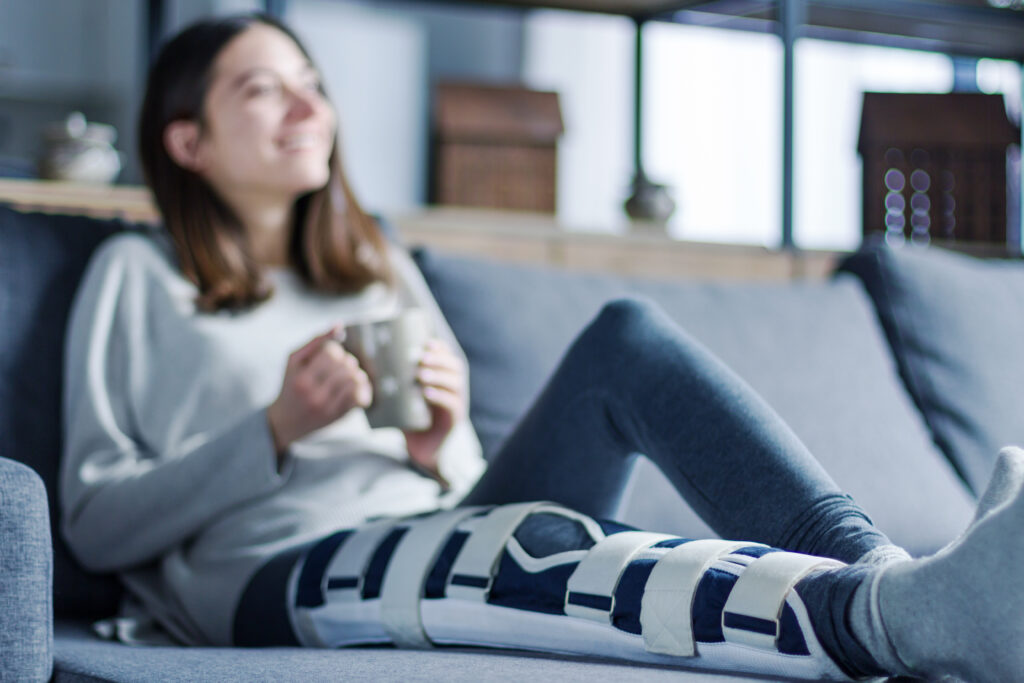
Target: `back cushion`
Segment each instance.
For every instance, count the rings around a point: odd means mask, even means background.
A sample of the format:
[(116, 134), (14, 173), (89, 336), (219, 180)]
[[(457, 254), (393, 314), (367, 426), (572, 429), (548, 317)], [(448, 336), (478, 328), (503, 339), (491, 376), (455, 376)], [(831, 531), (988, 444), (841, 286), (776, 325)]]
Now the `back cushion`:
[(96, 245), (108, 236), (129, 227), (125, 223), (79, 217), (21, 213), (0, 204), (0, 398), (0, 455), (31, 465), (40, 474), (48, 488), (54, 552), (54, 608), (57, 615), (108, 616), (115, 611), (121, 590), (115, 578), (85, 573), (72, 558), (60, 532), (60, 507), (57, 502), (59, 457), (61, 452), (63, 352), (64, 335), (70, 306), (87, 261)]
[[(635, 293), (652, 299), (742, 376), (779, 412), (837, 481), (895, 541), (916, 553), (932, 552), (962, 530), (972, 514), (972, 498), (933, 441), (903, 386), (872, 308), (856, 279), (848, 275), (826, 282), (769, 285), (660, 282), (573, 273), (458, 257), (424, 249), (416, 252), (418, 263), (468, 356), (471, 367), (471, 414), (487, 453), (492, 455), (537, 393), (576, 333), (611, 299)], [(691, 536), (712, 535), (648, 461), (642, 460), (632, 483), (633, 490), (621, 517), (639, 526)]]
[(1024, 267), (1018, 262), (986, 261), (934, 248), (890, 248), (874, 243), (848, 258), (841, 268), (860, 277), (874, 302), (905, 381), (937, 442), (976, 493), (985, 489), (997, 451), (1006, 444), (1024, 445), (1024, 409), (1021, 398), (1024, 387)]

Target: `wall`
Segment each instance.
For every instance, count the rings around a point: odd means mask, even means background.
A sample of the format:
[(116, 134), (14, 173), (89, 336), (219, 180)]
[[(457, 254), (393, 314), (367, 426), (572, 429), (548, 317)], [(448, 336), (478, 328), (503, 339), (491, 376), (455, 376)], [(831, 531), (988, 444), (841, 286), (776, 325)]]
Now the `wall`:
[(368, 210), (384, 212), (404, 211), (423, 202), (425, 182), (426, 128), (426, 38), (424, 30), (414, 22), (403, 17), (327, 0), (298, 0), (291, 2), (286, 19), (307, 46), (323, 74), (326, 88), (338, 111), (342, 157), (355, 193)]
[[(61, 120), (72, 110), (81, 110), (89, 118), (115, 125), (121, 135), (120, 147), (125, 150), (134, 138), (134, 99), (142, 78), (137, 66), (141, 61), (142, 39), (135, 27), (141, 22), (141, 3), (126, 3), (119, 0), (44, 0), (4, 0), (0, 5), (0, 157), (33, 164), (43, 149), (42, 138), (46, 124)], [(128, 154), (125, 159), (129, 177), (135, 172), (134, 155)]]

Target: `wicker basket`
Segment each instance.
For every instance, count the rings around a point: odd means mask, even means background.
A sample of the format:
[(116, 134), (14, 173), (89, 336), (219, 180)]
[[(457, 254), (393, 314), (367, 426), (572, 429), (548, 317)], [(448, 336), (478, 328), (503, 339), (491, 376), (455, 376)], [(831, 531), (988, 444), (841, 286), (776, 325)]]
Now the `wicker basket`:
[(439, 85), (436, 95), (433, 154), (432, 201), (441, 204), (523, 210), (553, 213), (556, 207), (557, 141), (563, 130), (557, 93), (533, 91), (516, 87), (501, 87), (449, 83)]
[(1007, 118), (1002, 96), (973, 93), (929, 94), (865, 93), (858, 148), (863, 160), (863, 234), (882, 232), (891, 240), (909, 239), (923, 244), (933, 239), (1006, 245), (1007, 241), (1008, 191), (1015, 200), (1019, 192), (1007, 184), (1007, 147), (1020, 139), (1018, 130)]

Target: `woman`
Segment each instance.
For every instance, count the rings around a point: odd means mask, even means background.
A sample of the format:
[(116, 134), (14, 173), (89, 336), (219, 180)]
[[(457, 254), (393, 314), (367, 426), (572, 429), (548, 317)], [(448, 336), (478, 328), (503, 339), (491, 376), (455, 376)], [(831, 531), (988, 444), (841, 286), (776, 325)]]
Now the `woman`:
[[(338, 157), (335, 116), (306, 51), (287, 29), (266, 16), (248, 15), (200, 22), (165, 45), (150, 74), (140, 125), (141, 159), (167, 229), (166, 237), (119, 236), (95, 254), (78, 295), (68, 336), (62, 493), (66, 536), (82, 564), (97, 571), (116, 571), (153, 616), (184, 643), (339, 645), (378, 642), (406, 645), (465, 643), (620, 656), (628, 659), (814, 677), (955, 673), (971, 680), (1004, 680), (1024, 669), (1024, 589), (989, 568), (1024, 558), (1013, 533), (1024, 518), (1024, 456), (1006, 450), (969, 531), (933, 559), (910, 561), (829, 478), (791, 432), (749, 388), (651, 306), (629, 301), (611, 303), (575, 341), (541, 395), (486, 470), (467, 415), (466, 362), (408, 255), (387, 243), (350, 191)], [(364, 410), (372, 401), (371, 383), (358, 361), (337, 342), (341, 322), (388, 316), (413, 305), (430, 312), (436, 337), (424, 350), (418, 373), (432, 421), (422, 432), (369, 428)], [(596, 518), (614, 514), (635, 451), (648, 454), (717, 533), (748, 542), (692, 541), (640, 532)]]

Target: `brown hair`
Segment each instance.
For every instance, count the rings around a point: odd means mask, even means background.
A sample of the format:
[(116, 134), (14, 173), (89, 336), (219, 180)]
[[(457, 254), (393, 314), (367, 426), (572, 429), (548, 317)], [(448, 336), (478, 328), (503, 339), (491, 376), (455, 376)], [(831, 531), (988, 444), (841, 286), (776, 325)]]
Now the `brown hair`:
[[(247, 234), (238, 217), (203, 178), (173, 161), (164, 146), (164, 130), (175, 120), (194, 120), (203, 124), (203, 108), (210, 82), (212, 64), (228, 42), (255, 23), (267, 24), (287, 34), (309, 60), (308, 51), (288, 28), (269, 15), (255, 13), (203, 20), (188, 27), (162, 47), (149, 72), (139, 125), (139, 151), (145, 176), (175, 246), (181, 270), (199, 289), (196, 305), (204, 311), (247, 307), (268, 299), (273, 292), (261, 267), (254, 259)], [(377, 222), (363, 211), (348, 184), (335, 143), (329, 158), (330, 176), (325, 186), (300, 197), (294, 205), (294, 230), (290, 240), (289, 260), (299, 273), (314, 289), (338, 293), (356, 292), (377, 281), (393, 283), (386, 243)]]

